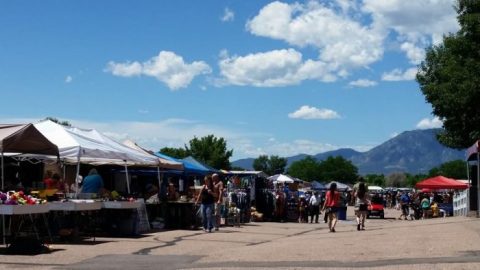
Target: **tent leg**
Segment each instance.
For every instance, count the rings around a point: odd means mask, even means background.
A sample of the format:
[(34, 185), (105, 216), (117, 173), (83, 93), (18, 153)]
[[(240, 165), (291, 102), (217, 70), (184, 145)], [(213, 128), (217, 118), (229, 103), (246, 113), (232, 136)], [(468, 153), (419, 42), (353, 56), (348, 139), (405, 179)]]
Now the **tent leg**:
[(471, 182), (469, 166), (469, 162), (467, 159), (466, 163), (467, 177), (468, 181), (467, 196), (467, 207), (466, 212), (469, 213), (470, 209), (470, 192)]
[[(2, 192), (4, 189), (4, 155), (2, 150), (1, 155), (1, 184)], [(3, 241), (3, 245), (6, 245), (6, 238), (5, 221), (5, 217), (6, 216), (2, 215), (2, 231)]]
[(476, 181), (477, 189), (477, 217), (479, 216), (480, 212), (480, 199), (478, 195), (480, 194), (480, 187), (479, 183), (480, 179), (480, 169), (479, 171), (480, 163), (480, 154), (477, 150), (477, 183)]
[(161, 184), (161, 178), (160, 169), (161, 168), (157, 167), (157, 171), (158, 185), (158, 189), (160, 192)]
[(79, 146), (79, 149), (77, 157), (77, 162), (76, 175), (74, 180), (75, 182), (76, 191), (75, 192), (75, 198), (78, 198), (79, 188), (79, 184), (77, 180), (78, 180), (79, 176), (80, 168), (80, 163), (81, 149)]
[(125, 164), (125, 169), (126, 179), (127, 189), (127, 193), (130, 194), (130, 189), (129, 178), (128, 167), (126, 163)]

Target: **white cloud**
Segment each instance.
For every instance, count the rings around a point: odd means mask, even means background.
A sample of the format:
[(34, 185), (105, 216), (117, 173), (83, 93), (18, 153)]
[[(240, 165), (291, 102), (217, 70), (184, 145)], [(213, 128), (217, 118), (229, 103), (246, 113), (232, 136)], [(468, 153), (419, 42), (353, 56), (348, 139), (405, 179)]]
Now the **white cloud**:
[(358, 79), (360, 80), (352, 81), (349, 84), (349, 86), (356, 87), (370, 87), (378, 85), (376, 81), (372, 81), (367, 79)]
[[(197, 121), (186, 119), (173, 118), (150, 122), (128, 121), (118, 121), (102, 122), (61, 118), (63, 120), (69, 121), (73, 126), (84, 128), (92, 128), (120, 142), (129, 139), (134, 141), (146, 149), (156, 151), (164, 147), (182, 147), (186, 144), (195, 136), (200, 137), (212, 134), (218, 137), (222, 137), (226, 139), (228, 144), (227, 149), (234, 149), (234, 156), (231, 161), (241, 158), (250, 157), (257, 157), (262, 154), (265, 155), (293, 156), (301, 153), (310, 154), (314, 154), (344, 148), (350, 148), (360, 151), (366, 151), (372, 148), (372, 145), (335, 145), (323, 142), (319, 142), (303, 139), (295, 139), (291, 141), (283, 141), (276, 139), (274, 134), (266, 133), (260, 133), (244, 132), (245, 129), (235, 130), (215, 125), (208, 124)], [(0, 123), (36, 123), (45, 117), (33, 118), (10, 118), (0, 117)]]
[(289, 114), (288, 115), (289, 118), (298, 119), (333, 119), (340, 118), (340, 115), (336, 112), (332, 110), (328, 109), (319, 109), (315, 107), (311, 107), (307, 105), (304, 105), (294, 112)]
[(229, 7), (225, 8), (223, 16), (221, 17), (221, 21), (226, 22), (233, 21), (235, 16), (234, 12), (230, 9), (228, 8)]
[(153, 77), (167, 85), (171, 90), (175, 90), (187, 87), (196, 76), (203, 74), (211, 73), (211, 69), (208, 64), (202, 61), (195, 61), (191, 63), (186, 63), (182, 57), (177, 55), (173, 52), (167, 51), (161, 51), (158, 55), (142, 63), (138, 62), (134, 62), (118, 63), (111, 61), (107, 64), (105, 71), (110, 72), (115, 76), (128, 77), (144, 75)]
[(411, 64), (419, 65), (425, 58), (425, 50), (426, 49), (415, 46), (415, 44), (410, 42), (403, 42), (400, 47), (402, 51), (406, 52), (407, 57), (410, 61)]
[[(263, 7), (257, 15), (247, 23), (246, 27), (252, 34), (286, 41), (290, 44), (301, 47), (311, 46), (319, 50), (320, 60), (340, 67), (353, 68), (366, 66), (380, 59), (383, 55), (383, 48), (382, 44), (385, 34), (362, 24), (354, 20), (344, 13), (340, 14), (334, 9), (313, 1), (303, 4), (296, 3), (288, 4), (276, 1)], [(344, 1), (340, 1), (341, 9), (348, 9), (352, 6)]]
[(143, 114), (148, 114), (149, 112), (149, 110), (144, 109), (140, 109), (139, 108), (138, 113)]
[(422, 119), (416, 126), (419, 129), (427, 129), (436, 128), (440, 128), (443, 126), (443, 122), (437, 117), (435, 117), (431, 119), (427, 118)]
[(72, 76), (68, 75), (65, 79), (65, 83), (69, 83), (72, 82), (73, 78)]
[(390, 138), (394, 138), (398, 136), (400, 133), (396, 132), (394, 132), (390, 134)]
[(307, 60), (303, 62), (301, 53), (293, 49), (285, 49), (281, 50), (275, 50), (263, 53), (249, 54), (245, 56), (228, 56), (228, 52), (222, 51), (222, 57), (219, 62), (222, 78), (219, 85), (225, 84), (240, 85), (250, 85), (258, 87), (269, 87), (284, 86), (298, 84), (302, 81), (307, 79), (328, 82), (334, 81), (337, 78), (331, 73), (332, 69), (326, 64), (320, 61)]
[(414, 80), (416, 76), (418, 70), (415, 66), (414, 68), (410, 68), (404, 71), (400, 69), (395, 69), (389, 72), (386, 72), (382, 74), (382, 80), (385, 81), (399, 81)]
[(398, 40), (402, 42), (401, 50), (405, 52), (412, 64), (418, 64), (419, 60), (423, 60), (424, 52), (424, 48), (432, 43), (437, 44), (442, 41), (442, 36), (450, 32), (454, 32), (458, 30), (459, 26), (456, 19), (457, 15), (453, 7), (455, 1), (449, 0), (429, 0), (415, 1), (393, 0), (386, 1), (370, 0), (364, 0), (362, 10), (371, 14), (373, 21), (373, 27), (378, 29), (393, 30), (398, 34)]

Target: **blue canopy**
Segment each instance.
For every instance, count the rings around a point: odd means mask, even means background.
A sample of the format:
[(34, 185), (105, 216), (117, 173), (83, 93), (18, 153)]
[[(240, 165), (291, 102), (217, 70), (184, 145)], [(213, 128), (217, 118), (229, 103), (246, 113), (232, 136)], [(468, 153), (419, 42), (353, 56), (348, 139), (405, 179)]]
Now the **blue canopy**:
[(188, 157), (183, 159), (179, 159), (168, 156), (163, 154), (159, 152), (158, 151), (155, 155), (162, 158), (173, 161), (179, 162), (183, 164), (184, 168), (184, 173), (186, 174), (207, 175), (207, 174), (216, 172), (218, 171), (214, 169), (206, 166), (196, 160), (192, 157)]

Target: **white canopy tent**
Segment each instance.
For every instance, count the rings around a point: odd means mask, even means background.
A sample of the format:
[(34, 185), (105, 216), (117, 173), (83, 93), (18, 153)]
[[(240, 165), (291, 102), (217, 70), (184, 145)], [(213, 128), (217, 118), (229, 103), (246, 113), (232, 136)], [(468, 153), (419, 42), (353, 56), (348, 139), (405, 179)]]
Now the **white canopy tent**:
[(379, 192), (383, 192), (384, 190), (382, 187), (378, 186), (369, 186), (367, 187), (369, 191)]
[(45, 120), (34, 125), (46, 138), (58, 147), (60, 160), (65, 163), (70, 164), (77, 164), (77, 169), (76, 176), (78, 177), (81, 163), (95, 165), (121, 165), (125, 166), (126, 174), (127, 190), (130, 194), (130, 187), (128, 175), (128, 166), (134, 165), (143, 166), (150, 166), (155, 167), (159, 166), (159, 161), (158, 157), (140, 152), (113, 140), (93, 129), (82, 129), (74, 127), (69, 127), (57, 124), (49, 120)]
[(295, 179), (287, 175), (281, 174), (278, 174), (271, 176), (266, 179), (273, 181), (276, 185), (276, 183), (294, 183), (295, 181)]

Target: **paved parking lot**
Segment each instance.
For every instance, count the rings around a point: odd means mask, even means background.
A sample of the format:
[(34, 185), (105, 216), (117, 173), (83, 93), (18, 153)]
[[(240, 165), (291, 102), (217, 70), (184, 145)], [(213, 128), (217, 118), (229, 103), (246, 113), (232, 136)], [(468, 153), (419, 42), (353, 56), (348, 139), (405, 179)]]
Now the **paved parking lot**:
[(394, 219), (400, 214), (395, 210), (387, 210), (386, 219), (367, 219), (366, 231), (357, 232), (350, 208), (347, 221), (342, 221), (338, 224), (336, 233), (330, 233), (326, 224), (270, 223), (251, 223), (238, 227), (225, 227), (215, 233), (181, 230), (157, 232), (136, 238), (98, 238), (97, 242), (87, 241), (77, 244), (53, 244), (51, 253), (32, 256), (1, 256), (0, 268), (8, 269), (143, 269), (147, 268), (164, 269), (273, 269), (331, 268), (350, 269), (356, 268), (371, 269), (480, 269), (480, 219), (457, 217), (442, 218), (414, 221), (402, 221)]

